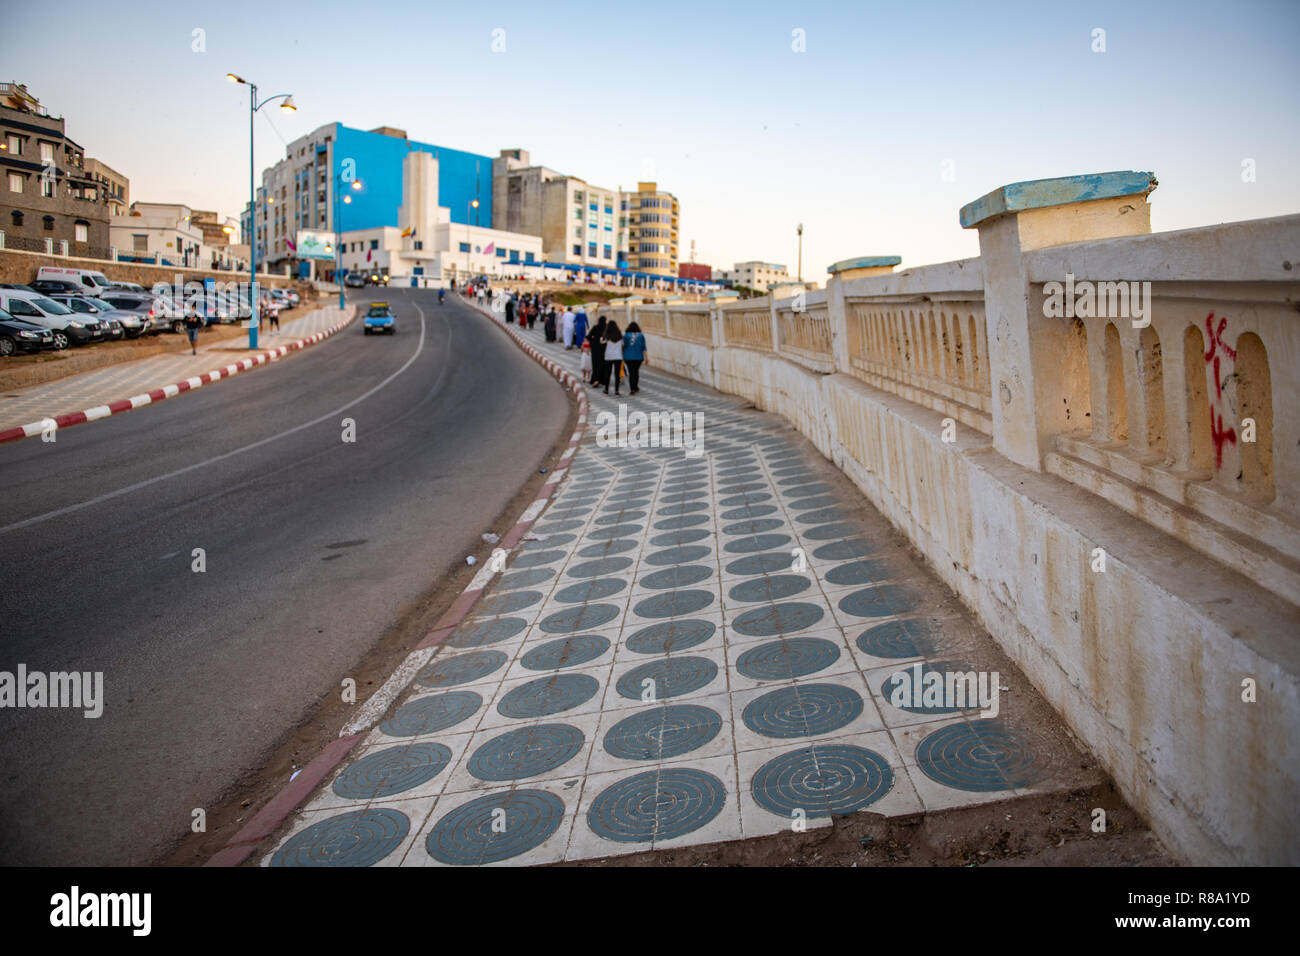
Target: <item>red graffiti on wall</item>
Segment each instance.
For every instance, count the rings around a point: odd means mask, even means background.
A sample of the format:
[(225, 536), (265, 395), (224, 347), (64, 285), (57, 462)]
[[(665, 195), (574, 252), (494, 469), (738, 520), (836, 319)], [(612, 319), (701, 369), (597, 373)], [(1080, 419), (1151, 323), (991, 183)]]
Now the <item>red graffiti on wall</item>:
[(1236, 444), (1237, 437), (1234, 427), (1224, 427), (1224, 418), (1220, 407), (1222, 400), (1222, 384), (1220, 351), (1234, 362), (1238, 353), (1223, 341), (1223, 336), (1227, 323), (1226, 317), (1220, 317), (1217, 328), (1213, 325), (1214, 313), (1210, 313), (1205, 322), (1209, 343), (1209, 348), (1204, 357), (1206, 364), (1212, 364), (1216, 389), (1216, 394), (1210, 409), (1210, 419), (1211, 435), (1216, 455), (1216, 469), (1222, 467), (1223, 448), (1227, 444)]

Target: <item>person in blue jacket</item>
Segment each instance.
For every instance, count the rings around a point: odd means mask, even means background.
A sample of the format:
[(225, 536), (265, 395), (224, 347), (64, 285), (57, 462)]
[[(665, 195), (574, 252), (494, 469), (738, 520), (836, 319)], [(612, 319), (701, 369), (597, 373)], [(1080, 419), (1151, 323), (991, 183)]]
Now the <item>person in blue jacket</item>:
[(585, 339), (588, 327), (588, 319), (584, 311), (579, 311), (575, 317), (574, 324), (574, 334), (573, 341), (580, 345)]
[(637, 323), (634, 321), (629, 324), (623, 339), (623, 361), (627, 371), (629, 394), (636, 394), (639, 390), (639, 370), (642, 364), (646, 359), (646, 342), (645, 337)]

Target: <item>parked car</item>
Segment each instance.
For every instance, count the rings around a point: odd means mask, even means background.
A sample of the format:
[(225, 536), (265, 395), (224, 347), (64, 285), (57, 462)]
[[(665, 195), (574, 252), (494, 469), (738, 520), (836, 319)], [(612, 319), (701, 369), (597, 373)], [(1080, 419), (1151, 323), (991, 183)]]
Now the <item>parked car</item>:
[(366, 277), (359, 273), (349, 273), (344, 280), (346, 286), (352, 288), (361, 288), (366, 286)]
[(394, 315), (387, 302), (372, 302), (363, 322), (363, 334), (380, 333), (395, 334), (396, 328)]
[(98, 320), (92, 317), (75, 314), (66, 306), (38, 293), (24, 292), (16, 290), (0, 290), (0, 308), (22, 321), (48, 329), (53, 333), (53, 344), (56, 349), (64, 350), (71, 344), (89, 344), (103, 339), (105, 333)]
[(135, 338), (142, 334), (147, 327), (147, 317), (143, 318), (138, 313), (124, 310), (119, 310), (105, 300), (88, 295), (52, 294), (51, 298), (64, 304), (77, 313), (92, 315), (108, 325), (108, 338), (119, 339), (123, 337)]
[(77, 283), (65, 280), (45, 279), (37, 279), (30, 284), (30, 288), (35, 292), (47, 295), (60, 293), (67, 294), (77, 294), (83, 291), (82, 287)]
[(160, 318), (155, 307), (155, 299), (151, 296), (136, 298), (126, 298), (119, 294), (113, 298), (104, 300), (120, 315), (129, 314), (135, 316), (139, 324), (138, 332), (131, 325), (123, 324), (129, 337), (162, 331), (154, 321), (165, 325), (164, 321)]
[(0, 283), (0, 289), (10, 289), (28, 292), (36, 292), (31, 287), (23, 284), (11, 283)]
[(103, 291), (122, 291), (145, 292), (145, 288), (137, 283), (125, 282), (111, 282), (108, 289)]
[(88, 292), (95, 294), (106, 290), (112, 285), (105, 275), (100, 271), (59, 267), (43, 266), (38, 269), (37, 276), (37, 281), (58, 281), (69, 282), (75, 287), (75, 291)]
[(53, 334), (50, 330), (18, 319), (4, 310), (0, 310), (0, 357), (6, 357), (21, 352), (35, 352), (45, 348), (53, 348)]

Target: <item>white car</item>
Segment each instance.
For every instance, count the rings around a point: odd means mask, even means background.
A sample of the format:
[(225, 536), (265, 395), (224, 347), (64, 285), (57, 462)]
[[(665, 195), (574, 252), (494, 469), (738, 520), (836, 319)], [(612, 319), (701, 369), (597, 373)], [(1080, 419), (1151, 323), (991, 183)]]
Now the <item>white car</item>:
[(22, 321), (52, 330), (54, 347), (59, 350), (67, 349), (70, 344), (87, 344), (103, 340), (105, 332), (99, 321), (92, 316), (77, 314), (62, 304), (39, 293), (7, 289), (0, 289), (0, 308)]

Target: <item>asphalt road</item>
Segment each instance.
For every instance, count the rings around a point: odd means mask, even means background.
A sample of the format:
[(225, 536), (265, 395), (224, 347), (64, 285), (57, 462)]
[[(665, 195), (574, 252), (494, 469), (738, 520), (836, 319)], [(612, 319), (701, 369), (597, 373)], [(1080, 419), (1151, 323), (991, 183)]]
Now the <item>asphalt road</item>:
[[(123, 864), (151, 862), (188, 832), (193, 808), (212, 807), (220, 792), (259, 761), (326, 694), (338, 694), (341, 680), (416, 599), (470, 550), (541, 461), (567, 420), (567, 398), (551, 377), (484, 320), (450, 296), (442, 307), (432, 292), (390, 288), (368, 296), (392, 301), (401, 322), (397, 335), (364, 337), (359, 323), (273, 368), (258, 370), (166, 402), (61, 432), (51, 445), (34, 438), (0, 449), (0, 671), (103, 671), (105, 707), (98, 720), (67, 710), (0, 709), (0, 862), (14, 864)], [(192, 571), (195, 548), (204, 549), (206, 571)], [(355, 420), (356, 443), (341, 440), (348, 418)]]

